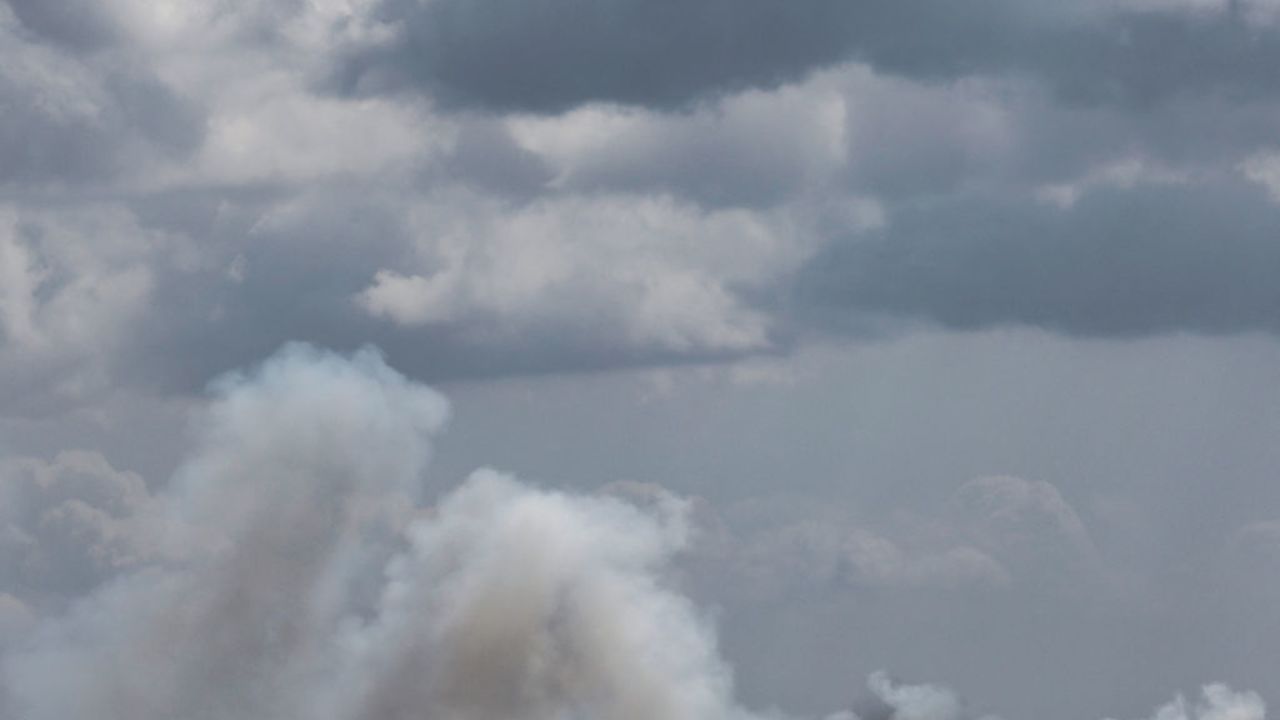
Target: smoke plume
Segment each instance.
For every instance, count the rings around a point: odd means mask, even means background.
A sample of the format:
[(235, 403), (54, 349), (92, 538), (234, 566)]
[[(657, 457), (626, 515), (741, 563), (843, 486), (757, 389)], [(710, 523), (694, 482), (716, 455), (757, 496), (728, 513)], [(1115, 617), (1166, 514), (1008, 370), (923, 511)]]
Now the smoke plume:
[[(442, 498), (424, 497), (432, 442), (449, 414), (444, 398), (392, 371), (372, 349), (347, 358), (293, 344), (250, 373), (227, 376), (214, 385), (192, 455), (163, 489), (152, 492), (135, 476), (117, 474), (100, 458), (67, 455), (49, 466), (22, 462), (0, 473), (0, 497), (20, 498), (42, 518), (66, 519), (72, 507), (79, 524), (51, 525), (0, 514), (0, 547), (19, 569), (52, 555), (39, 549), (41, 527), (80, 568), (72, 578), (16, 571), (0, 579), (0, 720), (411, 720), (754, 720), (734, 699), (731, 672), (718, 653), (713, 627), (671, 581), (668, 563), (690, 541), (689, 502), (655, 488), (637, 505), (612, 494), (574, 495), (532, 487), (493, 470), (479, 470)], [(878, 672), (867, 683), (877, 706), (831, 716), (851, 720), (960, 720), (969, 716), (955, 694), (945, 688), (896, 684)], [(1156, 713), (1157, 720), (1264, 720), (1261, 699), (1214, 685), (1195, 709), (1180, 699)]]
[(198, 450), (156, 499), (157, 510), (132, 527), (164, 550), (157, 560), (102, 585), (65, 612), (42, 622), (5, 655), (6, 717), (37, 720), (74, 718), (232, 720), (291, 718), (394, 720), (399, 718), (669, 720), (737, 717), (728, 670), (718, 658), (713, 634), (690, 602), (663, 582), (662, 565), (688, 540), (684, 503), (670, 496), (645, 512), (616, 499), (572, 496), (536, 489), (483, 469), (433, 505), (419, 497), (434, 435), (448, 414), (442, 397), (395, 374), (370, 350), (348, 359), (293, 345), (252, 374), (227, 377), (217, 384)]

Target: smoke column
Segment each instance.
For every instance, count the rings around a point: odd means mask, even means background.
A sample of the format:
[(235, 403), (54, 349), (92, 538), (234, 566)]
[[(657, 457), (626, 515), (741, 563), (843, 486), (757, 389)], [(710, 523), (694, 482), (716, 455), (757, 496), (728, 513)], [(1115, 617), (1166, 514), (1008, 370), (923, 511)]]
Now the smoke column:
[(716, 653), (714, 636), (689, 602), (662, 582), (660, 568), (688, 539), (683, 503), (670, 496), (646, 512), (612, 498), (575, 497), (535, 489), (492, 471), (480, 471), (430, 507), (419, 496), (433, 437), (448, 415), (442, 397), (397, 375), (371, 350), (347, 359), (293, 345), (252, 373), (219, 380), (196, 453), (158, 498), (156, 513), (135, 519), (144, 541), (162, 549), (148, 565), (104, 585), (63, 614), (42, 624), (4, 660), (11, 718), (128, 720), (301, 718), (391, 720), (403, 718), (669, 720), (736, 717), (729, 674)]

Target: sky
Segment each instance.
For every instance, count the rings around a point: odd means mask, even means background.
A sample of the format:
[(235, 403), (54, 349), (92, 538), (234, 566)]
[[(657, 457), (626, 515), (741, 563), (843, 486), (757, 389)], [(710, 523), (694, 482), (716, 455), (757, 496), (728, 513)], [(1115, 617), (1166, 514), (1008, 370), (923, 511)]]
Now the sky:
[(1264, 720), (1280, 690), (1280, 3), (1257, 0), (0, 0), (0, 720), (997, 720)]

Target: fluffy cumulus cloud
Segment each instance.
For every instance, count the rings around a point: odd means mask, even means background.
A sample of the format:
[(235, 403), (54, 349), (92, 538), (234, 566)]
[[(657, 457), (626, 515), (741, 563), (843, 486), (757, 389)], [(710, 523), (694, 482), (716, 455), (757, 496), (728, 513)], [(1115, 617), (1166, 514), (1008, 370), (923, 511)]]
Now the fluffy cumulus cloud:
[(461, 333), (500, 337), (545, 328), (549, 333), (604, 337), (620, 348), (653, 348), (675, 352), (738, 352), (768, 348), (768, 320), (734, 293), (735, 287), (767, 282), (776, 266), (793, 257), (785, 235), (747, 213), (704, 213), (666, 201), (603, 200), (539, 203), (509, 214), (485, 202), (443, 222), (427, 209), (422, 214), (418, 250), (425, 272), (405, 275), (392, 269), (381, 269), (356, 300), (371, 314), (405, 326), (455, 325)]

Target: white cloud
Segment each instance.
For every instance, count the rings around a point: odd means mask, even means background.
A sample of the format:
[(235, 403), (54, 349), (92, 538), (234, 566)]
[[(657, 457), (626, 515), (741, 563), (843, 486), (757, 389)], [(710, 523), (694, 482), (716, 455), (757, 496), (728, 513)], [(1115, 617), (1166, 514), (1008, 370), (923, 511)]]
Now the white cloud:
[(68, 212), (51, 211), (31, 212), (0, 206), (0, 360), (5, 379), (0, 384), (0, 393), (19, 398), (29, 391), (49, 392), (58, 401), (77, 400), (104, 389), (108, 382), (106, 362), (124, 339), (125, 332), (144, 311), (152, 285), (155, 261), (165, 253), (168, 242), (163, 236), (139, 229), (129, 214), (110, 208), (82, 208)]
[(894, 711), (890, 720), (961, 720), (961, 705), (954, 693), (947, 688), (931, 685), (919, 685), (895, 684), (886, 673), (879, 672), (871, 675), (868, 680), (868, 686), (875, 695)]
[(506, 121), (518, 143), (547, 160), (556, 169), (556, 186), (587, 191), (607, 188), (679, 193), (714, 204), (755, 204), (805, 192), (828, 181), (843, 165), (847, 154), (846, 127), (846, 100), (827, 74), (769, 91), (752, 90), (734, 94), (685, 113), (668, 113), (594, 104), (556, 116), (516, 116)]
[(766, 283), (799, 260), (783, 225), (747, 211), (704, 212), (669, 200), (627, 197), (544, 201), (514, 210), (469, 196), (449, 196), (455, 203), (425, 206), (417, 212), (420, 268), (385, 269), (356, 300), (370, 313), (406, 325), (448, 324), (486, 340), (541, 330), (581, 337), (605, 337), (621, 347), (678, 351), (741, 351), (768, 348), (768, 319), (739, 300), (736, 289)]
[(1250, 691), (1238, 692), (1222, 684), (1210, 684), (1203, 687), (1201, 700), (1193, 706), (1180, 696), (1155, 711), (1152, 720), (1266, 720), (1265, 704), (1258, 694)]
[(336, 177), (363, 176), (400, 171), (422, 161), (450, 135), (447, 125), (434, 122), (398, 104), (381, 100), (346, 101), (314, 97), (286, 78), (276, 82), (243, 83), (233, 102), (229, 97), (208, 120), (209, 133), (194, 167), (184, 170), (177, 182), (251, 183), (264, 181), (291, 182), (318, 181)]

